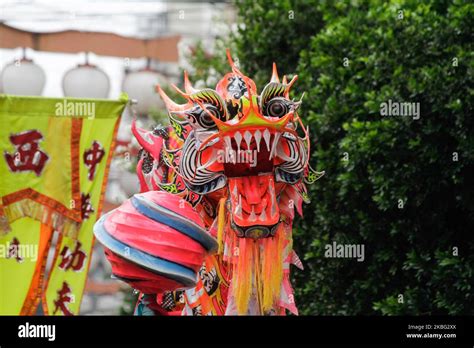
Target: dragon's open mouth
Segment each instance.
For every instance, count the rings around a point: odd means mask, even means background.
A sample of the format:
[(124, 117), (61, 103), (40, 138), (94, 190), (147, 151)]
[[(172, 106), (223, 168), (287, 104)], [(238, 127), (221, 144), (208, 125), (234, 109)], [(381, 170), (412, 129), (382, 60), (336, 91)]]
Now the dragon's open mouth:
[[(200, 134), (190, 135), (184, 147), (184, 158), (189, 157), (190, 161), (183, 161), (182, 174), (188, 174), (189, 180), (199, 184), (199, 179), (203, 184), (190, 186), (189, 182), (185, 184), (196, 192), (206, 191), (211, 193), (227, 186), (229, 194), (229, 209), (232, 227), (240, 237), (261, 238), (273, 235), (280, 220), (280, 211), (278, 205), (278, 190), (275, 183), (293, 184), (290, 180), (300, 179), (304, 160), (303, 147), (296, 137), (292, 137), (285, 129), (280, 130), (264, 124), (260, 126), (243, 127), (236, 129), (232, 128), (216, 133), (217, 137), (200, 151), (197, 143), (206, 144), (207, 139), (199, 141)], [(284, 171), (288, 168), (297, 174)]]
[(268, 129), (256, 129), (252, 130), (236, 131), (232, 136), (224, 135), (224, 153), (226, 156), (224, 163), (224, 173), (228, 178), (260, 175), (263, 173), (273, 173), (273, 162), (272, 157), (276, 149), (275, 135), (271, 133)]
[(232, 135), (224, 135), (224, 148), (228, 155), (224, 164), (224, 172), (227, 178), (230, 195), (230, 205), (233, 228), (240, 237), (262, 238), (274, 234), (280, 217), (275, 189), (274, 166), (273, 157), (276, 149), (275, 132), (271, 132), (268, 128), (259, 128), (250, 130), (235, 131)]

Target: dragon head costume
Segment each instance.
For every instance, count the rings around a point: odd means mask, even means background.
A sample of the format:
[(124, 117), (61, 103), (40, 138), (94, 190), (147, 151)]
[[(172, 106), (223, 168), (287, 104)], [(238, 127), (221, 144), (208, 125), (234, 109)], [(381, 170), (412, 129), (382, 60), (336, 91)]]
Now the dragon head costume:
[(102, 217), (95, 226), (95, 235), (104, 246), (115, 276), (141, 292), (137, 313), (206, 315), (241, 314), (285, 314), (287, 310), (297, 313), (289, 278), (289, 268), (291, 263), (301, 268), (301, 263), (292, 248), (292, 226), (295, 210), (302, 215), (302, 203), (308, 201), (306, 185), (320, 178), (325, 173), (313, 171), (309, 165), (309, 134), (298, 113), (302, 101), (290, 100), (290, 90), (298, 77), (279, 79), (275, 63), (270, 81), (259, 94), (254, 82), (241, 72), (227, 51), (231, 71), (220, 80), (215, 88), (194, 89), (185, 72), (184, 91), (173, 86), (186, 100), (186, 104), (178, 104), (171, 100), (158, 85), (157, 90), (165, 102), (171, 125), (148, 131), (132, 125), (132, 130), (141, 147), (137, 169), (141, 191), (120, 207)]

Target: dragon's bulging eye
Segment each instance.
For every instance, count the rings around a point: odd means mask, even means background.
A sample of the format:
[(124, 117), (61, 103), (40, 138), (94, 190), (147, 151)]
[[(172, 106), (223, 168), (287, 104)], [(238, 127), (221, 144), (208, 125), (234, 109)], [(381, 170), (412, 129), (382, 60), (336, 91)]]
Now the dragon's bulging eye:
[(205, 105), (206, 109), (201, 111), (199, 119), (202, 126), (206, 128), (211, 128), (216, 126), (214, 121), (211, 117), (210, 114), (215, 117), (219, 119), (219, 114), (218, 110), (215, 106), (211, 105)]
[(276, 97), (269, 101), (266, 105), (265, 112), (265, 116), (278, 117), (280, 118), (287, 114), (290, 110), (290, 107), (288, 102), (285, 98)]
[(205, 129), (213, 129), (217, 127), (216, 123), (214, 121), (211, 116), (215, 117), (218, 119), (223, 119), (223, 113), (219, 111), (218, 107), (211, 104), (205, 103), (202, 108), (201, 106), (196, 104), (191, 111), (186, 112), (186, 116), (191, 124), (196, 128), (200, 129), (204, 128)]

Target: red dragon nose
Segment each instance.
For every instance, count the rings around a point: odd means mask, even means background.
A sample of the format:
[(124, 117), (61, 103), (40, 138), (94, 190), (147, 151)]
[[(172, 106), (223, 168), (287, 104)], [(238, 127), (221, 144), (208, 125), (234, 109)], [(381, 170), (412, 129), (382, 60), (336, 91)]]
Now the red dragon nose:
[(280, 215), (275, 191), (274, 178), (272, 174), (254, 176), (237, 178), (229, 178), (229, 185), (231, 201), (231, 205), (233, 222), (239, 227), (246, 228), (253, 226), (273, 226), (279, 222)]
[[(241, 188), (242, 188), (241, 192), (245, 195), (247, 203), (251, 205), (256, 205), (261, 203), (261, 198), (266, 189), (267, 188), (260, 184), (260, 180), (255, 180), (251, 177), (243, 177)], [(263, 187), (263, 192), (261, 191)]]

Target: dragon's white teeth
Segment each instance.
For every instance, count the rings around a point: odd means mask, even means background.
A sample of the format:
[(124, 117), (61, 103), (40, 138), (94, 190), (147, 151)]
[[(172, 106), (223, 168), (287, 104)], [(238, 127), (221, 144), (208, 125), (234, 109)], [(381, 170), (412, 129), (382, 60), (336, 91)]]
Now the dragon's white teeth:
[(270, 212), (270, 217), (272, 217), (276, 214), (275, 197), (275, 193), (272, 179), (270, 179), (269, 182), (268, 189), (270, 196), (271, 209)]
[(244, 139), (245, 139), (247, 145), (247, 149), (250, 150), (250, 145), (252, 137), (252, 135), (249, 131), (245, 131), (244, 135)]
[(256, 130), (254, 133), (254, 136), (257, 148), (257, 152), (261, 151), (260, 150), (260, 143), (262, 136), (260, 130)]
[(242, 213), (242, 208), (241, 206), (237, 206), (234, 212), (235, 216), (241, 219), (243, 218)]
[(242, 134), (238, 131), (236, 131), (234, 137), (234, 138), (236, 141), (237, 147), (237, 151), (240, 152), (240, 148), (242, 139)]
[(204, 164), (200, 166), (197, 167), (197, 170), (203, 170), (207, 168), (213, 164), (218, 158), (214, 150), (210, 160)]
[(231, 140), (232, 139), (228, 136), (224, 136), (224, 141), (226, 145), (226, 147), (230, 150), (232, 149)]
[(206, 145), (204, 148), (206, 148), (211, 146), (217, 143), (220, 139), (218, 137), (212, 140), (207, 144)]
[(276, 205), (273, 201), (271, 204), (270, 214), (270, 218), (272, 218), (277, 214)]
[(269, 193), (271, 197), (270, 196), (271, 201), (273, 201), (274, 195), (275, 194), (273, 184), (272, 186), (273, 180), (271, 179), (269, 180), (268, 189)]
[(236, 196), (238, 192), (237, 189), (237, 185), (234, 185), (234, 190), (233, 188), (232, 193), (235, 197)]
[(273, 202), (271, 208), (271, 217), (275, 216), (276, 212), (277, 214), (276, 210), (276, 206)]
[(242, 201), (241, 203), (242, 198), (240, 194), (239, 196), (239, 202), (235, 209), (234, 213), (237, 217), (242, 218), (243, 218), (242, 213)]
[(286, 154), (282, 145), (280, 144), (277, 145), (276, 154), (277, 156), (285, 161), (289, 161), (290, 162), (295, 160), (295, 158), (290, 157)]
[(236, 163), (235, 152), (232, 147), (231, 138), (228, 136), (224, 136), (224, 140), (227, 150), (228, 152), (229, 150), (230, 158), (231, 162), (234, 164)]
[(295, 141), (296, 139), (296, 137), (292, 134), (288, 132), (284, 132), (283, 135), (286, 138), (290, 140)]
[(266, 220), (266, 216), (265, 209), (262, 209), (262, 213), (260, 215), (259, 219), (260, 221), (264, 221)]
[(265, 129), (263, 133), (263, 137), (265, 141), (267, 148), (268, 151), (270, 151), (270, 138), (271, 136), (269, 131), (267, 130), (269, 129)]
[(275, 132), (275, 136), (273, 141), (272, 148), (269, 155), (269, 159), (272, 159), (275, 155), (276, 150), (279, 140), (281, 133), (277, 132), (276, 134)]
[(252, 222), (256, 221), (256, 215), (254, 210), (254, 206), (252, 204), (252, 208), (251, 213), (248, 219), (248, 221)]

